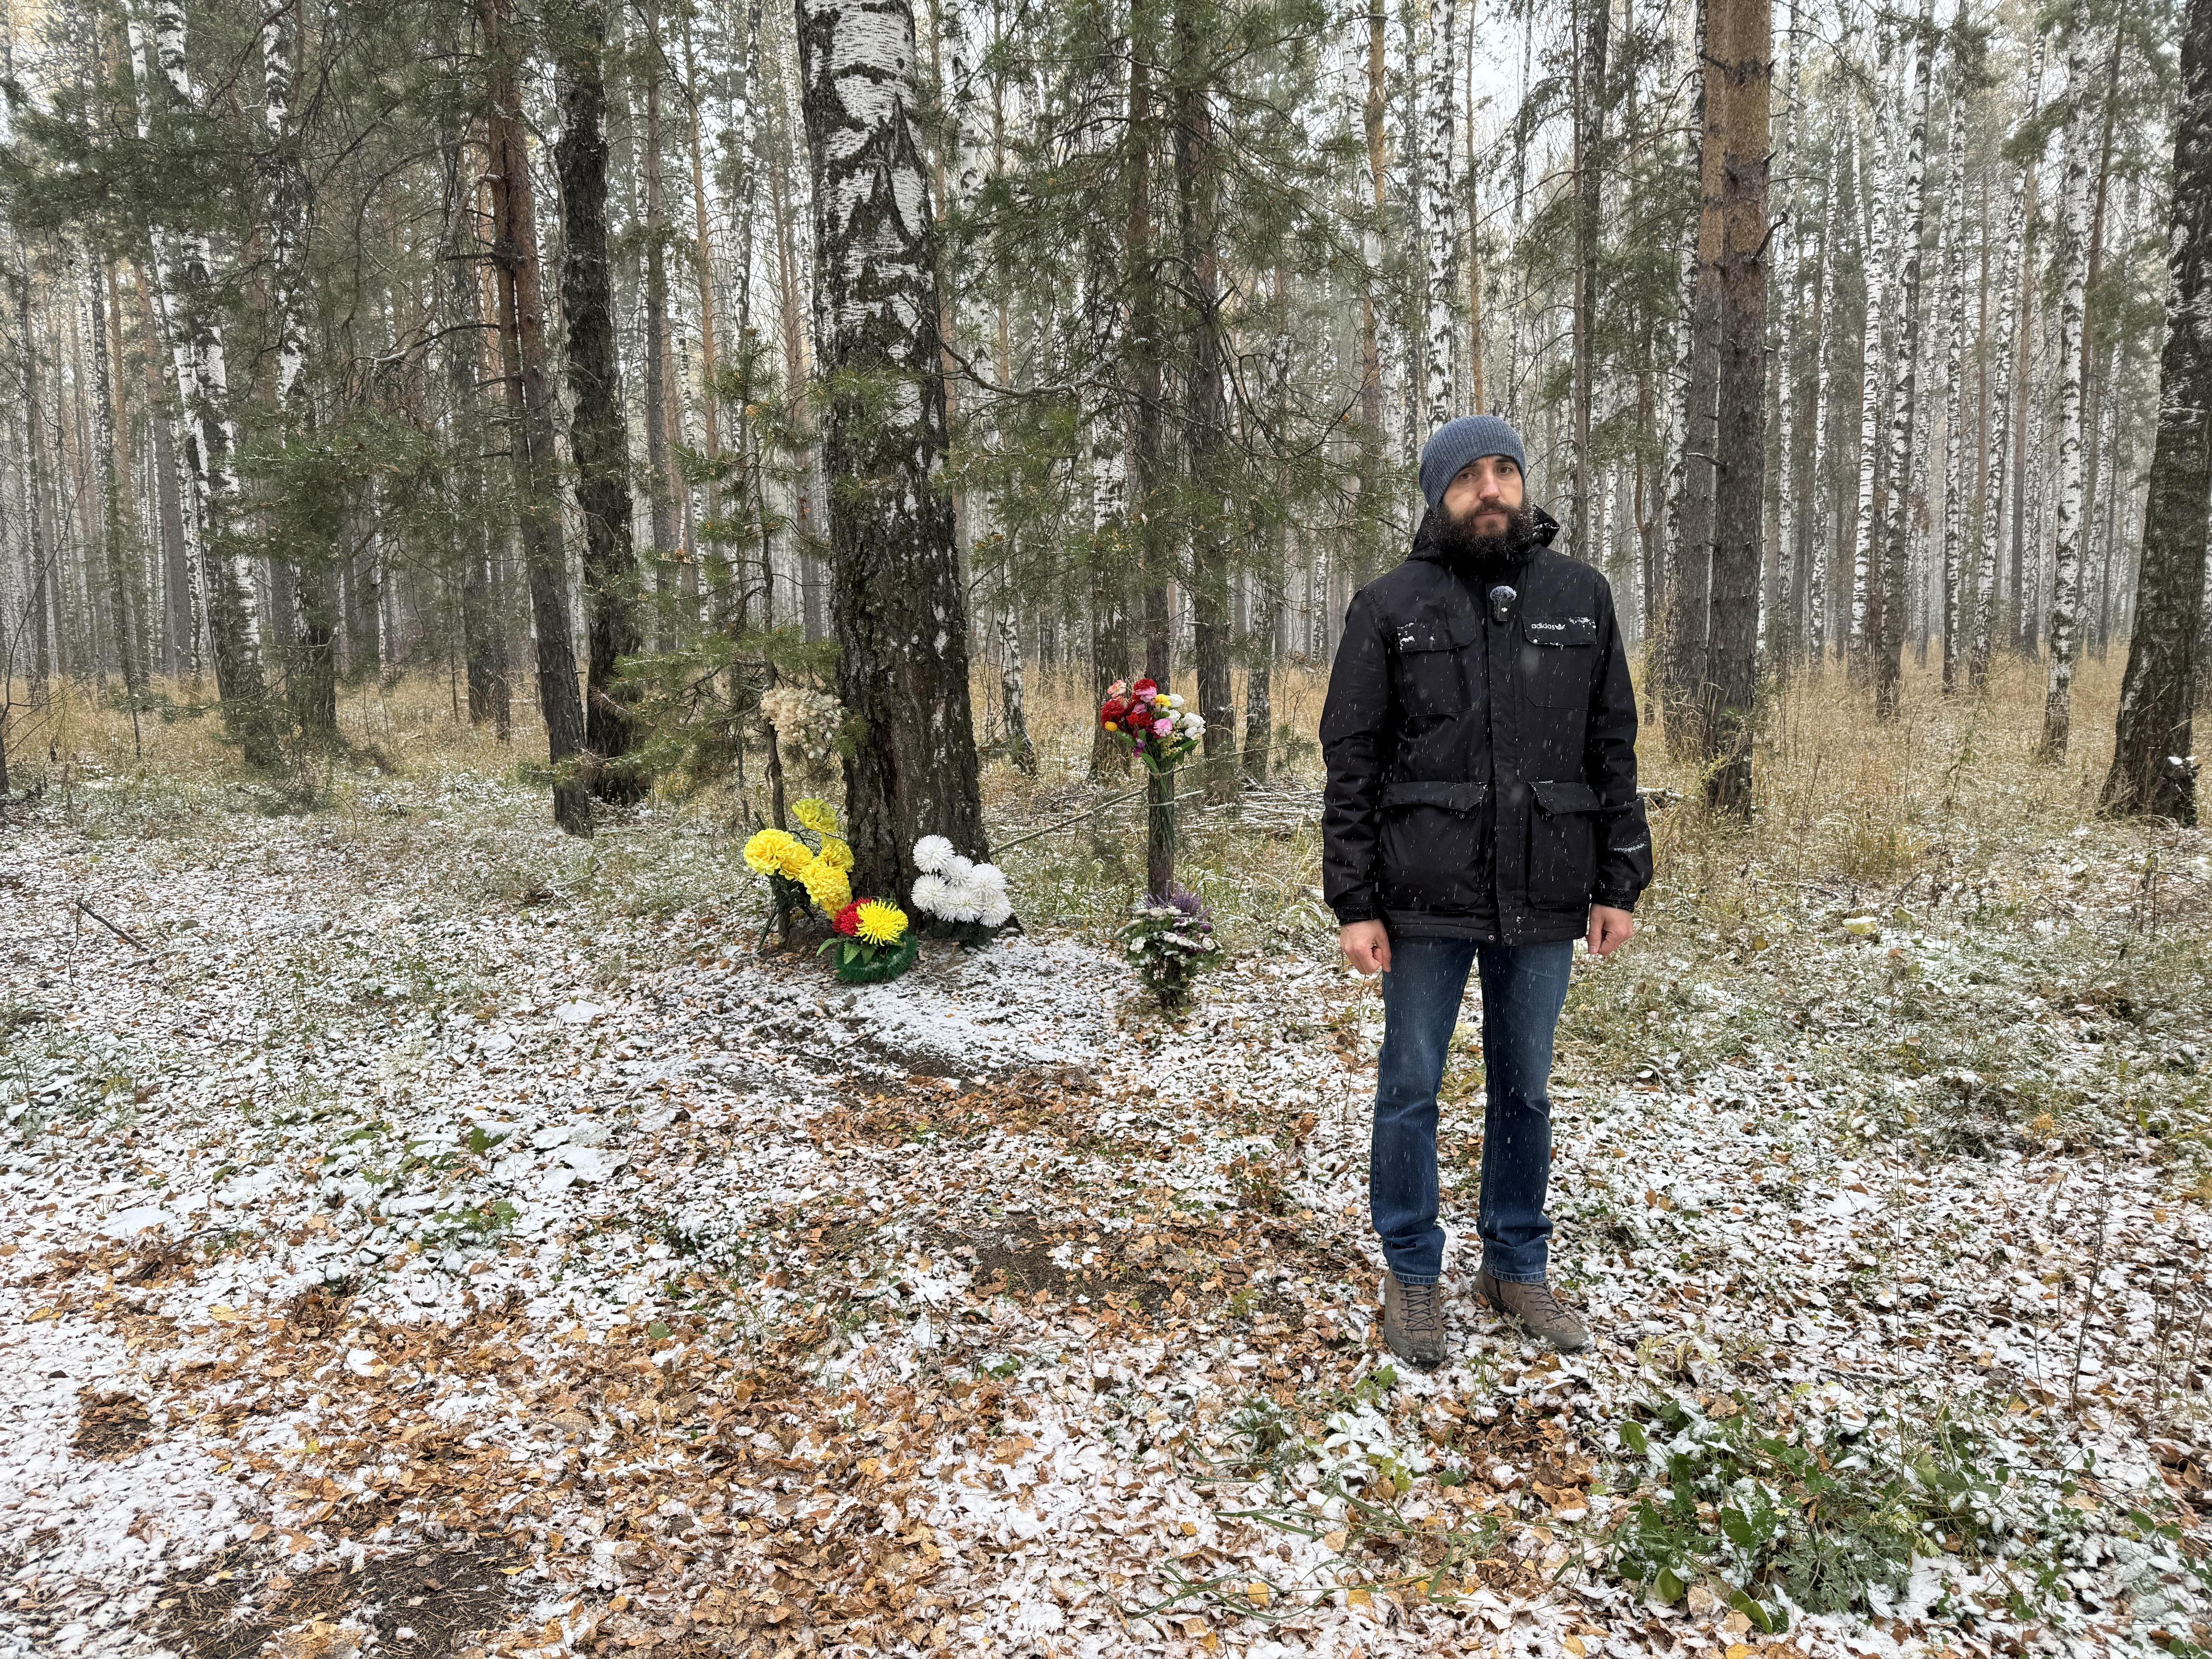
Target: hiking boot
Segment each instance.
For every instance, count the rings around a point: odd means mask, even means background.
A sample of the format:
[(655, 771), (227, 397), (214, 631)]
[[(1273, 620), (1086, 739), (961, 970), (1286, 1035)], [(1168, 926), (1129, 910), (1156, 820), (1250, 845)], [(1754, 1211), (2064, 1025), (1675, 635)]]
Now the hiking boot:
[(1386, 1273), (1384, 1289), (1384, 1336), (1387, 1346), (1400, 1358), (1425, 1369), (1439, 1364), (1447, 1356), (1443, 1296), (1439, 1284), (1406, 1285), (1393, 1273)]
[(1589, 1345), (1589, 1331), (1582, 1321), (1556, 1298), (1547, 1283), (1500, 1280), (1486, 1267), (1477, 1273), (1474, 1287), (1476, 1297), (1497, 1310), (1510, 1316), (1561, 1352), (1577, 1352)]

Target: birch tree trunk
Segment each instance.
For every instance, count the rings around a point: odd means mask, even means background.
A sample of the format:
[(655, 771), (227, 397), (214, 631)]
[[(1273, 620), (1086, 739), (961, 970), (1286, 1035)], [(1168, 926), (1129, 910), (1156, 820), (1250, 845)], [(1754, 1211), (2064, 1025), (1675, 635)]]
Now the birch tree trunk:
[(1758, 678), (1757, 640), (1765, 465), (1765, 325), (1771, 66), (1771, 0), (1711, 0), (1708, 27), (1709, 85), (1705, 141), (1719, 140), (1720, 154), (1705, 159), (1705, 212), (1717, 215), (1714, 264), (1699, 279), (1712, 278), (1718, 295), (1718, 373), (1711, 637), (1711, 711), (1705, 735), (1708, 804), (1747, 817), (1751, 811)]
[(854, 892), (903, 896), (917, 874), (911, 848), (920, 835), (943, 834), (970, 857), (988, 857), (969, 692), (969, 625), (944, 471), (946, 450), (933, 222), (915, 98), (915, 35), (908, 0), (798, 0), (799, 46), (814, 185), (817, 357), (829, 386), (823, 459), (833, 479), (830, 522), (840, 691), (854, 738), (844, 763)]
[[(1996, 615), (1997, 565), (2006, 475), (2013, 446), (2014, 384), (2026, 221), (2027, 171), (2021, 171), (2012, 179), (2006, 237), (2000, 272), (1998, 319), (1993, 338), (1996, 369), (1991, 400), (1992, 427), (1987, 454), (1972, 646), (1968, 664), (1968, 686), (1978, 694), (1986, 686)], [(2030, 87), (2039, 91), (2042, 72), (2042, 50), (2039, 44), (2030, 72)], [(2034, 120), (2039, 101), (2032, 95), (2027, 120)], [(2012, 509), (2015, 520), (2020, 515), (2021, 503), (2015, 492)]]
[[(152, 237), (157, 294), (165, 309), (183, 415), (182, 447), (205, 586), (207, 621), (227, 730), (243, 743), (249, 760), (266, 766), (279, 757), (269, 723), (254, 574), (233, 523), (237, 490), (233, 465), (236, 439), (229, 416), (227, 360), (209, 240), (198, 229), (159, 227)], [(155, 138), (156, 100), (164, 116), (189, 112), (198, 106), (198, 92), (188, 67), (186, 21), (180, 0), (125, 0), (126, 32), (132, 51), (141, 138)]]
[(1454, 416), (1452, 359), (1457, 316), (1454, 291), (1458, 194), (1454, 183), (1455, 153), (1455, 0), (1430, 0), (1427, 48), (1421, 77), (1420, 191), (1421, 243), (1425, 257), (1425, 432), (1431, 432)]
[(2047, 613), (2049, 664), (2039, 758), (2054, 763), (2065, 757), (2070, 734), (2070, 696), (2077, 641), (2084, 487), (2083, 414), (2086, 346), (2084, 330), (2093, 121), (2087, 76), (2089, 15), (2084, 0), (2075, 0), (2069, 46), (2067, 82), (2069, 105), (2061, 206), (2062, 216), (2057, 456), (2051, 583)]
[(1905, 147), (1900, 201), (1903, 210), (1899, 267), (1891, 417), (1887, 447), (1888, 509), (1880, 550), (1881, 612), (1871, 641), (1877, 719), (1894, 719), (1899, 712), (1903, 642), (1909, 620), (1906, 607), (1921, 335), (1922, 252), (1926, 216), (1926, 159), (1933, 64), (1938, 42), (1933, 28), (1934, 0), (1921, 0), (1911, 93), (1903, 137)]
[(562, 0), (549, 18), (560, 89), (561, 131), (555, 149), (562, 216), (561, 289), (571, 411), (569, 448), (576, 469), (575, 495), (584, 535), (583, 584), (588, 638), (584, 744), (594, 757), (592, 790), (602, 799), (628, 804), (641, 796), (648, 784), (634, 764), (621, 764), (637, 740), (627, 696), (619, 687), (620, 661), (641, 649), (639, 579), (633, 536), (627, 432), (622, 411), (611, 273), (608, 255), (605, 59), (607, 24), (604, 0)]
[(1946, 694), (1955, 691), (1963, 653), (1961, 577), (1966, 485), (1962, 475), (1965, 451), (1962, 429), (1963, 356), (1966, 318), (1965, 276), (1966, 204), (1964, 115), (1966, 88), (1963, 76), (1956, 77), (1949, 114), (1947, 163), (1950, 209), (1944, 278), (1945, 314), (1942, 349), (1946, 396), (1945, 494), (1942, 531), (1942, 684)]
[(555, 821), (568, 833), (583, 836), (592, 831), (583, 714), (578, 690), (568, 610), (567, 567), (561, 518), (552, 389), (545, 371), (542, 271), (520, 91), (520, 48), (513, 36), (514, 0), (478, 0), (487, 76), (487, 165), (493, 204), (491, 260), (498, 295), (498, 329), (520, 532), (536, 637), (538, 700), (555, 774), (552, 791)]
[[(290, 121), (300, 51), (300, 21), (295, 4), (281, 4), (263, 14), (260, 39), (264, 74), (264, 119), (270, 146), (264, 185), (276, 354), (275, 391), (278, 429), (286, 441), (315, 426), (313, 398), (303, 376), (307, 351), (299, 317), (299, 258), (306, 234), (310, 186), (295, 154)], [(294, 546), (290, 586), (292, 645), (288, 696), (293, 717), (305, 736), (325, 744), (337, 737), (336, 641), (337, 616), (331, 586), (334, 548), (301, 537)]]
[[(1875, 102), (1872, 155), (1866, 170), (1861, 215), (1868, 287), (1862, 343), (1857, 501), (1852, 560), (1850, 617), (1846, 647), (1848, 671), (1861, 684), (1870, 671), (1873, 628), (1878, 625), (1879, 530), (1881, 430), (1886, 410), (1884, 323), (1890, 308), (1894, 264), (1891, 248), (1894, 185), (1889, 161), (1894, 146), (1882, 116), (1887, 96), (1878, 95)], [(1878, 48), (1878, 55), (1887, 55), (1887, 45)]]
[(2212, 0), (2191, 0), (2182, 26), (2167, 252), (2166, 331), (2160, 362), (2160, 401), (2145, 514), (2136, 617), (2116, 722), (2115, 753), (2100, 800), (2102, 812), (2166, 817), (2188, 825), (2197, 822), (2191, 759), (2194, 696), (2204, 662), (2209, 501), (2212, 501)]

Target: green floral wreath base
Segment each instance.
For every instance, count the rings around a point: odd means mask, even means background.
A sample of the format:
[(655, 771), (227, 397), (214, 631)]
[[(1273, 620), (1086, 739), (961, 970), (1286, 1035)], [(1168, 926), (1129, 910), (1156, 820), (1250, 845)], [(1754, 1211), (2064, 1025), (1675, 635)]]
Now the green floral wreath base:
[(886, 948), (840, 934), (824, 941), (817, 953), (836, 950), (834, 966), (838, 981), (850, 984), (876, 983), (895, 979), (911, 967), (918, 957), (921, 940), (910, 931), (896, 945)]

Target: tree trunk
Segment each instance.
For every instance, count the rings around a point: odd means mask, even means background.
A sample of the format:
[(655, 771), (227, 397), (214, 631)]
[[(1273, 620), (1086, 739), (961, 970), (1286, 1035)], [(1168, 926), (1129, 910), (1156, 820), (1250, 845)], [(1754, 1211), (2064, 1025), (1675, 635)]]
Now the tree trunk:
[(668, 356), (666, 252), (660, 112), (663, 80), (657, 0), (647, 0), (644, 8), (645, 107), (642, 150), (639, 161), (646, 200), (642, 233), (645, 271), (644, 334), (641, 348), (648, 498), (653, 558), (665, 580), (667, 562), (680, 546), (667, 441), (671, 427), (666, 368)]
[(1888, 436), (1887, 526), (1879, 548), (1881, 604), (1876, 624), (1869, 631), (1876, 718), (1893, 719), (1899, 714), (1903, 644), (1909, 621), (1906, 609), (1921, 335), (1922, 250), (1926, 221), (1926, 160), (1933, 65), (1938, 42), (1933, 26), (1934, 0), (1922, 0), (1916, 43), (1915, 68), (1905, 133), (1905, 164), (1899, 201), (1902, 208), (1892, 392), (1893, 404)]
[(839, 483), (830, 501), (834, 630), (839, 650), (839, 684), (852, 735), (844, 771), (855, 892), (903, 896), (917, 873), (910, 849), (919, 836), (940, 833), (972, 857), (987, 856), (969, 692), (969, 624), (944, 471), (946, 442), (938, 334), (937, 258), (927, 173), (915, 100), (915, 32), (908, 0), (799, 0), (799, 47), (814, 185), (817, 359), (830, 387), (824, 431), (824, 467)]
[(1166, 500), (1162, 408), (1164, 371), (1160, 317), (1160, 276), (1153, 239), (1152, 176), (1158, 134), (1152, 110), (1152, 81), (1157, 0), (1133, 0), (1129, 18), (1128, 173), (1125, 254), (1129, 308), (1127, 392), (1134, 491), (1135, 535), (1141, 592), (1145, 673), (1164, 687), (1171, 682), (1173, 623), (1169, 593), (1175, 572)]
[(198, 679), (202, 671), (200, 611), (198, 566), (188, 554), (179, 457), (176, 453), (169, 398), (160, 368), (159, 331), (143, 269), (134, 264), (133, 281), (144, 349), (142, 359), (150, 435), (151, 514), (158, 521), (159, 566), (163, 592), (163, 666), (168, 674)]
[(626, 429), (622, 413), (611, 264), (608, 259), (605, 58), (607, 28), (604, 0), (563, 0), (549, 20), (560, 88), (561, 129), (555, 152), (562, 216), (561, 294), (572, 411), (568, 444), (576, 470), (575, 495), (584, 535), (583, 583), (588, 641), (585, 744), (594, 757), (592, 789), (601, 799), (627, 803), (640, 798), (648, 783), (635, 766), (621, 763), (636, 744), (629, 696), (619, 686), (620, 662), (642, 647)]
[[(273, 765), (280, 758), (268, 715), (253, 571), (232, 523), (237, 491), (233, 464), (236, 439), (228, 412), (228, 386), (222, 323), (216, 295), (210, 245), (204, 233), (157, 227), (152, 239), (157, 294), (167, 312), (184, 421), (184, 457), (188, 468), (206, 586), (207, 620), (227, 729), (255, 764)], [(191, 114), (198, 105), (187, 57), (186, 24), (180, 0), (149, 0), (150, 34), (140, 27), (139, 0), (125, 0), (126, 25), (134, 58), (147, 60), (147, 73), (135, 76), (141, 141), (154, 142), (153, 91), (160, 88), (164, 114)]]
[(1720, 258), (1725, 180), (1721, 170), (1723, 143), (1716, 125), (1723, 99), (1706, 55), (1712, 8), (1710, 0), (1699, 9), (1700, 199), (1687, 325), (1679, 476), (1672, 511), (1674, 530), (1668, 561), (1662, 690), (1665, 739), (1670, 753), (1683, 757), (1700, 751), (1705, 730), (1721, 356), (1721, 298), (1715, 268)]
[(497, 276), (498, 323), (520, 532), (536, 635), (538, 698), (555, 775), (552, 793), (556, 822), (569, 834), (589, 835), (592, 829), (583, 713), (579, 696), (568, 606), (567, 562), (562, 539), (552, 391), (545, 371), (542, 274), (519, 84), (521, 50), (513, 37), (514, 0), (479, 0), (488, 86), (487, 167), (493, 198), (491, 263)]
[(1718, 296), (1717, 441), (1710, 625), (1711, 708), (1705, 739), (1709, 804), (1747, 817), (1752, 807), (1752, 750), (1756, 730), (1757, 628), (1765, 467), (1765, 402), (1767, 202), (1770, 143), (1771, 19), (1768, 0), (1711, 0), (1708, 24), (1708, 97), (1705, 142), (1719, 145), (1719, 155), (1704, 159), (1705, 212), (1716, 217), (1712, 266), (1699, 272), (1701, 285), (1710, 277)]
[(1452, 359), (1458, 311), (1453, 294), (1458, 194), (1454, 185), (1455, 75), (1455, 0), (1428, 0), (1429, 36), (1421, 79), (1420, 186), (1421, 246), (1425, 254), (1425, 429), (1431, 432), (1454, 416)]
[(453, 458), (447, 506), (460, 577), (461, 619), (469, 719), (472, 726), (491, 725), (500, 743), (510, 738), (511, 702), (506, 642), (494, 576), (495, 528), (481, 507), (486, 483), (479, 380), (489, 376), (477, 222), (476, 169), (465, 164), (471, 149), (456, 120), (442, 131), (449, 218), (446, 231), (451, 278), (446, 295), (448, 334), (441, 345), (445, 357), (449, 409), (447, 441)]
[[(683, 10), (682, 37), (684, 50), (690, 162), (693, 205), (695, 257), (700, 337), (702, 397), (699, 404), (707, 466), (705, 491), (707, 518), (718, 520), (721, 511), (718, 471), (720, 459), (719, 365), (715, 319), (713, 251), (709, 226), (699, 107), (702, 92), (693, 44), (691, 8)], [(757, 51), (758, 0), (752, 0), (750, 43)], [(738, 153), (750, 155), (749, 143)]]
[(1947, 146), (1947, 171), (1951, 204), (1944, 277), (1945, 318), (1942, 348), (1946, 404), (1945, 489), (1942, 537), (1942, 685), (1946, 694), (1955, 691), (1963, 655), (1961, 582), (1967, 485), (1962, 476), (1966, 450), (1962, 429), (1965, 340), (1966, 317), (1964, 253), (1966, 222), (1964, 131), (1965, 79), (1960, 76), (1953, 89)]
[(2203, 672), (2209, 498), (2212, 498), (2212, 0), (2191, 0), (2182, 27), (2179, 86), (2175, 112), (2166, 337), (2160, 360), (2160, 402), (2144, 518), (2136, 617), (2116, 721), (2115, 753), (2100, 800), (2102, 812), (2163, 817), (2189, 825), (2197, 822), (2191, 757), (2194, 690)]
[(1601, 207), (1611, 0), (1582, 0), (1572, 24), (1577, 33), (1574, 123), (1575, 209), (1575, 268), (1573, 280), (1572, 414), (1574, 454), (1570, 499), (1570, 546), (1575, 556), (1599, 563), (1603, 556), (1590, 540), (1591, 437), (1594, 396), (1594, 337), (1596, 323), (1598, 254), (1601, 228)]
[[(1882, 120), (1887, 93), (1878, 92), (1875, 101), (1872, 155), (1863, 173), (1861, 220), (1863, 232), (1862, 266), (1867, 284), (1861, 357), (1858, 483), (1851, 569), (1850, 605), (1846, 646), (1848, 672), (1856, 683), (1863, 683), (1870, 670), (1871, 653), (1879, 631), (1882, 471), (1886, 454), (1879, 438), (1887, 412), (1883, 327), (1890, 308), (1893, 276), (1891, 234), (1894, 222), (1894, 182), (1887, 162), (1895, 145)], [(1887, 58), (1894, 40), (1886, 35), (1877, 48), (1877, 57)]]
[(1228, 460), (1227, 414), (1219, 305), (1218, 168), (1204, 52), (1192, 0), (1181, 0), (1175, 18), (1177, 68), (1174, 147), (1179, 229), (1191, 295), (1184, 441), (1194, 503), (1191, 514), (1193, 641), (1198, 709), (1205, 720), (1203, 779), (1209, 799), (1224, 803), (1235, 796), (1237, 769), (1229, 757), (1237, 745), (1231, 629), (1227, 534), (1232, 483), (1224, 474)]
[(2087, 67), (2091, 22), (2085, 0), (2075, 0), (2069, 43), (2067, 82), (2069, 103), (2062, 212), (2058, 410), (2059, 426), (2051, 584), (2047, 612), (2049, 660), (2044, 724), (2038, 756), (2048, 763), (2064, 758), (2070, 735), (2070, 696), (2076, 651), (2084, 495), (2083, 416), (2087, 356), (2084, 333), (2092, 138)]
[[(2005, 474), (2013, 443), (2014, 381), (2018, 316), (2021, 295), (2023, 243), (2026, 229), (2026, 172), (2013, 179), (2005, 241), (1999, 276), (1998, 319), (1993, 338), (1996, 370), (1990, 403), (1992, 426), (1987, 451), (1972, 647), (1968, 662), (1968, 684), (1978, 695), (1986, 687), (1996, 614), (1998, 547), (2005, 494)], [(2042, 58), (2040, 46), (2033, 56), (2030, 85), (2040, 87)], [(2020, 499), (2014, 494), (2013, 519), (2020, 519)], [(2032, 102), (2027, 119), (2034, 119), (2037, 106)]]
[(100, 538), (112, 617), (112, 635), (125, 690), (133, 700), (144, 696), (148, 685), (139, 648), (140, 606), (125, 524), (124, 498), (127, 483), (117, 465), (116, 377), (112, 374), (106, 297), (107, 273), (104, 257), (96, 241), (88, 244), (90, 262), (93, 374), (95, 391), (96, 428), (94, 447), (100, 498)]

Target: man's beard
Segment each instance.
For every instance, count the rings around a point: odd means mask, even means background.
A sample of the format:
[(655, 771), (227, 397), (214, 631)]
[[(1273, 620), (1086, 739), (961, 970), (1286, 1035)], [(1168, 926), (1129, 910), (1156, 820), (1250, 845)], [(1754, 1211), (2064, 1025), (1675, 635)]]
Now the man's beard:
[[(1480, 565), (1498, 565), (1516, 560), (1527, 546), (1531, 521), (1524, 507), (1484, 507), (1461, 519), (1439, 501), (1431, 531), (1431, 541), (1449, 562)], [(1473, 527), (1476, 518), (1486, 513), (1503, 513), (1508, 521), (1503, 532), (1495, 534), (1477, 533)]]

